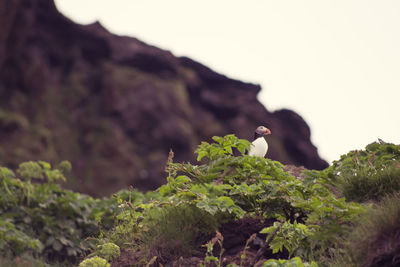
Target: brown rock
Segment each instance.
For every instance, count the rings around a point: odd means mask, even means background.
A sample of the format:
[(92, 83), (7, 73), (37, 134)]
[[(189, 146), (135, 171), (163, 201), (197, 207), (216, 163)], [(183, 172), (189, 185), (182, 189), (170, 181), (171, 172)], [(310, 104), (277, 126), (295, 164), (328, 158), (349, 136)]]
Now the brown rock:
[(261, 86), (230, 79), (188, 58), (179, 58), (168, 52), (146, 44), (134, 38), (111, 34), (98, 23), (84, 26), (76, 24), (58, 12), (52, 0), (9, 0), (0, 2), (0, 163), (15, 168), (21, 161), (38, 159), (56, 163), (61, 160), (70, 160), (73, 165), (73, 174), (67, 186), (76, 190), (98, 196), (111, 193), (129, 185), (142, 189), (153, 189), (163, 183), (165, 178), (163, 171), (170, 147), (174, 150), (176, 162), (194, 160), (193, 151), (202, 140), (209, 141), (212, 136), (233, 133), (242, 138), (252, 139), (254, 129), (259, 125), (267, 125), (274, 134), (269, 138), (270, 150), (268, 156), (281, 162), (302, 165), (308, 168), (321, 169), (328, 165), (318, 155), (317, 150), (310, 141), (310, 129), (300, 116), (289, 110), (270, 112), (256, 99)]

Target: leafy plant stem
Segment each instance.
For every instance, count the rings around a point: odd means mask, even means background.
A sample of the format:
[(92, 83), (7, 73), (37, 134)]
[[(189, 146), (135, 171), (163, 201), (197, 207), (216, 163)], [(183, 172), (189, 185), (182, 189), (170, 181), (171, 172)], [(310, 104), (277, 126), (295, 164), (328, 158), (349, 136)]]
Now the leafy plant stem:
[(275, 236), (277, 234), (281, 227), (284, 223), (284, 221), (280, 221), (280, 223), (279, 225), (270, 236), (266, 242), (262, 244), (258, 251), (257, 251), (256, 255), (253, 260), (251, 264), (251, 266), (253, 266), (259, 261), (262, 256), (266, 251), (268, 249), (268, 245), (271, 243)]

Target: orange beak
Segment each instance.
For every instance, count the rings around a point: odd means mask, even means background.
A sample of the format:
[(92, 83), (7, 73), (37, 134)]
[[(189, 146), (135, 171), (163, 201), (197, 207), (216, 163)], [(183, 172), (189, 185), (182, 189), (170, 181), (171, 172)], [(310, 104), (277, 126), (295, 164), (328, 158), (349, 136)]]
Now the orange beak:
[(265, 135), (270, 135), (271, 134), (271, 130), (267, 128), (266, 127)]

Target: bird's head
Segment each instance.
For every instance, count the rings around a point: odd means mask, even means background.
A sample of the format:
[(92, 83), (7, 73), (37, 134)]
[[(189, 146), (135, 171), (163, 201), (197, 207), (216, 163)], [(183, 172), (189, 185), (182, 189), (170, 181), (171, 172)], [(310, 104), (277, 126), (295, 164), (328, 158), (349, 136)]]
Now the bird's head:
[(271, 130), (264, 126), (261, 126), (257, 127), (255, 131), (256, 135), (260, 136), (264, 136), (269, 135), (271, 134)]

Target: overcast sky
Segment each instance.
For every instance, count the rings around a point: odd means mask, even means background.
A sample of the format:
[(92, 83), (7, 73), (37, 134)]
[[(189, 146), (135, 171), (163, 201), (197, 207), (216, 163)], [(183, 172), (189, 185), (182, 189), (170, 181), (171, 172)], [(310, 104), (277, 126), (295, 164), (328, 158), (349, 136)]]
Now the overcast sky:
[(132, 36), (150, 44), (170, 51), (177, 56), (188, 56), (229, 77), (262, 85), (263, 89), (258, 98), (270, 111), (288, 107), (300, 114), (311, 127), (313, 143), (318, 147), (320, 155), (330, 162), (353, 149), (360, 149), (379, 138), (389, 142), (400, 144), (400, 1), (340, 0), (279, 1), (275, 0), (197, 0), (56, 0), (57, 6), (62, 13), (76, 22), (86, 24), (99, 21), (110, 31), (117, 34)]

